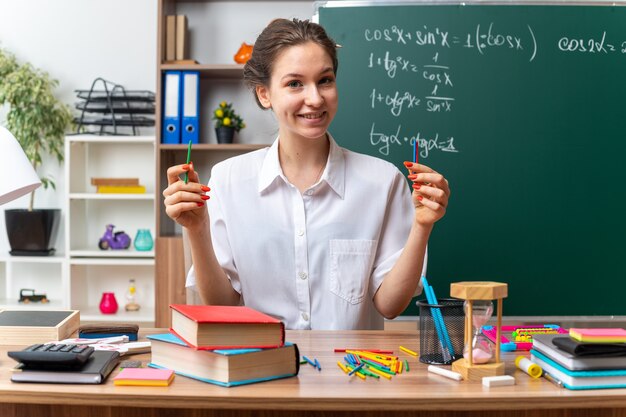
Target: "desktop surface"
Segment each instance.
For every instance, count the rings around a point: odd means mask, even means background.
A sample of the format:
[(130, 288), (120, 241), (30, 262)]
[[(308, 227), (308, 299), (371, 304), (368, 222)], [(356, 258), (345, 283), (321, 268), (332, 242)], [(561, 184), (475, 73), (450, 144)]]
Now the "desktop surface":
[[(357, 415), (361, 416), (404, 415), (443, 416), (455, 410), (455, 416), (468, 415), (480, 411), (480, 415), (513, 417), (530, 415), (569, 416), (626, 416), (626, 389), (571, 391), (558, 387), (544, 379), (533, 379), (513, 367), (516, 353), (503, 353), (507, 375), (516, 376), (516, 386), (486, 388), (479, 383), (459, 382), (426, 372), (427, 365), (399, 350), (400, 345), (419, 351), (419, 334), (415, 331), (287, 331), (287, 341), (297, 343), (301, 354), (319, 360), (322, 371), (303, 363), (297, 377), (231, 388), (224, 388), (178, 376), (169, 387), (144, 387), (114, 386), (112, 379), (120, 370), (115, 369), (103, 385), (26, 384), (10, 382), (10, 372), (15, 362), (5, 355), (10, 346), (0, 346), (0, 416), (32, 415), (71, 416), (91, 415), (116, 416), (129, 415), (154, 416), (169, 412), (179, 416), (323, 415)], [(349, 377), (336, 365), (344, 353), (334, 353), (334, 348), (390, 349), (401, 358), (409, 360), (410, 371), (394, 376), (391, 380)], [(129, 357), (148, 362), (151, 355), (142, 354)], [(162, 333), (163, 329), (148, 329), (142, 334)]]

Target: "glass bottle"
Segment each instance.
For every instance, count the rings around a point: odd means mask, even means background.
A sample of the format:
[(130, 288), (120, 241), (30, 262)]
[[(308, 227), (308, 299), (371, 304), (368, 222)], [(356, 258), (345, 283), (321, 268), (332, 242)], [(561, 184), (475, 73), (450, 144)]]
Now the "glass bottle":
[(134, 246), (137, 251), (148, 251), (152, 250), (153, 246), (153, 239), (149, 230), (150, 229), (138, 229), (136, 236), (134, 240)]
[(130, 279), (128, 289), (125, 295), (128, 302), (125, 306), (125, 311), (137, 311), (140, 309), (140, 305), (136, 303), (136, 287), (134, 279)]
[[(489, 321), (493, 313), (493, 302), (490, 300), (476, 300), (472, 302), (472, 319), (473, 335), (471, 347), (472, 351), (472, 360), (473, 364), (484, 364), (489, 362), (493, 356), (493, 350), (490, 342), (486, 336), (481, 331), (482, 327)], [(464, 358), (468, 358), (470, 346), (465, 345), (463, 353)], [(468, 315), (468, 311), (470, 303), (465, 300), (464, 307), (465, 314)]]

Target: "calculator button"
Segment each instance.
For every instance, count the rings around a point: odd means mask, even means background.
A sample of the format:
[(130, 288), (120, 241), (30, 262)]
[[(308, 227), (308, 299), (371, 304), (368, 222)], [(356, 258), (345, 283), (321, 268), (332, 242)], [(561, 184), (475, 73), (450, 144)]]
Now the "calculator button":
[(28, 367), (35, 369), (40, 369), (46, 367), (65, 367), (65, 369), (72, 367), (84, 365), (87, 361), (94, 351), (93, 347), (85, 345), (61, 344), (33, 345), (20, 351), (11, 351), (7, 352), (8, 356)]
[(56, 352), (61, 350), (61, 349), (66, 346), (63, 344), (58, 344), (53, 346), (48, 349), (49, 352)]
[(34, 351), (39, 349), (44, 345), (42, 344), (34, 344), (25, 349), (27, 351)]

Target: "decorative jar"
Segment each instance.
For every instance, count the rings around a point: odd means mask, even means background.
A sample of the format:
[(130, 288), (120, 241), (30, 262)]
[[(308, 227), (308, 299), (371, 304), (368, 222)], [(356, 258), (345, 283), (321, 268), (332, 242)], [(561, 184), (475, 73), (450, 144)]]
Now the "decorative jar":
[(137, 251), (148, 251), (152, 250), (153, 246), (153, 239), (149, 230), (147, 229), (138, 229), (136, 236), (134, 240), (134, 246)]
[(117, 301), (113, 292), (103, 292), (101, 301), (99, 307), (100, 311), (104, 314), (115, 314), (118, 309), (118, 305)]

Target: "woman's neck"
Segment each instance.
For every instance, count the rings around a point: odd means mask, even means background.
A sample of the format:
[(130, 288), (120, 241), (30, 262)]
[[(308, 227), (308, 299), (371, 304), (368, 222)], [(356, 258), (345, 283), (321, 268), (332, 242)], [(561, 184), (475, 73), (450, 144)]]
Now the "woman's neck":
[(282, 170), (287, 179), (302, 192), (306, 190), (319, 181), (325, 167), (328, 157), (330, 147), (330, 143), (326, 134), (325, 137), (316, 139), (300, 138), (279, 138), (279, 159)]

